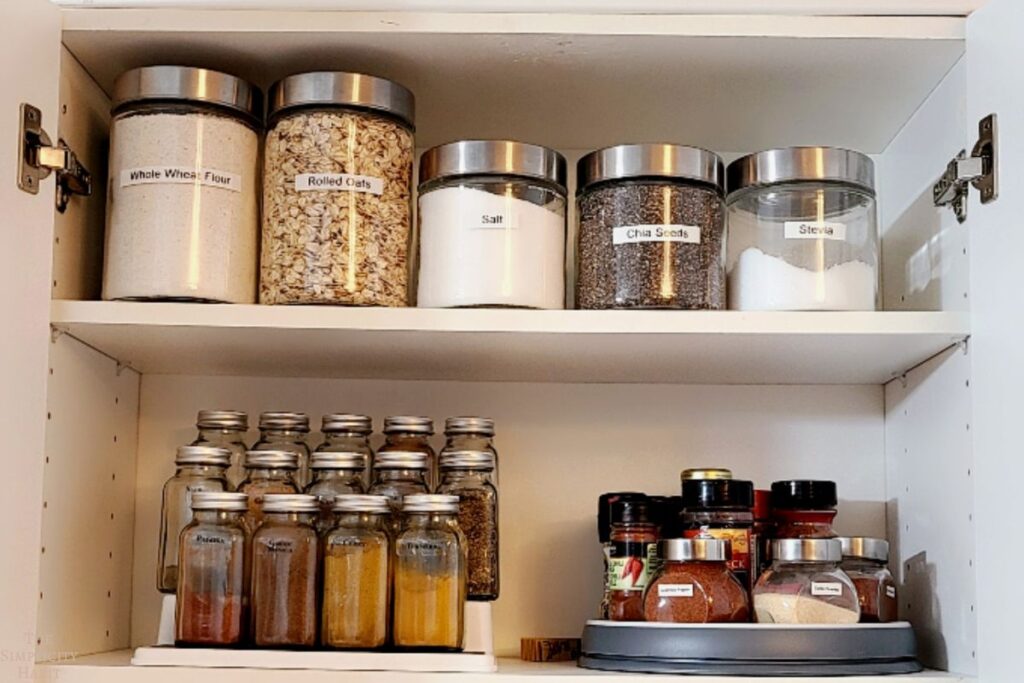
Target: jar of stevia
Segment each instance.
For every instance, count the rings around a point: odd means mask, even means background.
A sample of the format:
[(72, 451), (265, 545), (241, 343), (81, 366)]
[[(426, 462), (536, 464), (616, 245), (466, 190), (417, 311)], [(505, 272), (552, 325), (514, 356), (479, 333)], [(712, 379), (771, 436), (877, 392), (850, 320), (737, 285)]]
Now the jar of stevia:
[(331, 304), (377, 306), (405, 306), (408, 302), (408, 255), (411, 233), (411, 184), (414, 155), (413, 131), (414, 101), (411, 91), (389, 80), (361, 74), (341, 72), (317, 72), (292, 75), (276, 83), (271, 90), (264, 164), (264, 205), (260, 289), (261, 304)]
[(741, 310), (876, 310), (879, 297), (879, 244), (873, 162), (867, 156), (851, 150), (823, 147), (797, 147), (764, 151), (741, 158), (728, 166), (728, 276), (729, 308)]
[(753, 591), (753, 602), (756, 620), (761, 623), (800, 624), (844, 624), (857, 623), (860, 615), (857, 592), (850, 578), (839, 566), (843, 556), (839, 539), (777, 539), (772, 544), (773, 561), (770, 569), (761, 575)]
[(674, 539), (661, 540), (658, 552), (663, 563), (644, 592), (644, 618), (650, 622), (694, 623), (749, 622), (748, 591), (728, 568), (729, 542), (712, 538)]
[(887, 565), (889, 557), (889, 544), (886, 540), (866, 537), (841, 537), (840, 541), (843, 554), (842, 568), (854, 583), (859, 600), (861, 613), (860, 618), (861, 623), (876, 622), (890, 622), (898, 620), (898, 607), (896, 582)]
[(558, 152), (541, 146), (505, 140), (465, 140), (429, 149), (421, 158), (419, 180), (419, 251), (418, 306), (422, 307), (458, 307), (477, 306), (563, 309), (565, 297), (566, 192), (566, 161)]
[(626, 308), (725, 309), (725, 271), (724, 166), (717, 154), (698, 148), (669, 144), (629, 144), (606, 148), (588, 154), (579, 161), (577, 174), (578, 236), (576, 293), (577, 307), (585, 309)]
[(103, 280), (103, 299), (154, 299), (246, 303), (255, 302), (258, 234), (258, 156), (262, 114), (262, 97), (257, 87), (232, 75), (206, 69), (180, 66), (148, 66), (127, 71), (116, 80), (113, 91), (108, 187), (106, 249)]

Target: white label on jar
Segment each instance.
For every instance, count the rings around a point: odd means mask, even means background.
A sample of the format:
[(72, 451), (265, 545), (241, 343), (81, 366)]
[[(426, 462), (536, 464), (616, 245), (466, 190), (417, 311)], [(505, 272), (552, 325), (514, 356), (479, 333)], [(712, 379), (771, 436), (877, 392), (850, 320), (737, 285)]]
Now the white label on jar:
[(371, 176), (331, 173), (308, 173), (306, 174), (298, 174), (295, 179), (295, 191), (351, 191), (379, 195), (383, 195), (384, 185), (383, 179)]
[(474, 230), (515, 230), (518, 226), (518, 222), (513, 211), (508, 210), (503, 212), (487, 213), (482, 213), (471, 217), (467, 224), (469, 229)]
[(147, 166), (122, 170), (120, 176), (120, 187), (148, 184), (195, 184), (225, 189), (236, 192), (241, 192), (241, 175), (215, 169), (175, 166)]
[(658, 584), (658, 593), (659, 597), (693, 597), (694, 592), (692, 584)]
[(843, 592), (843, 584), (836, 582), (811, 582), (811, 592), (812, 596), (842, 596)]
[(616, 245), (649, 242), (677, 242), (695, 244), (700, 244), (700, 228), (696, 226), (675, 224), (664, 224), (662, 225), (638, 225), (622, 226), (613, 228), (613, 244)]
[(838, 222), (810, 221), (785, 221), (784, 226), (784, 239), (821, 239), (845, 241), (846, 237), (846, 225)]
[(887, 585), (885, 589), (886, 596), (891, 599), (895, 599), (896, 595), (896, 591), (895, 587), (891, 585)]

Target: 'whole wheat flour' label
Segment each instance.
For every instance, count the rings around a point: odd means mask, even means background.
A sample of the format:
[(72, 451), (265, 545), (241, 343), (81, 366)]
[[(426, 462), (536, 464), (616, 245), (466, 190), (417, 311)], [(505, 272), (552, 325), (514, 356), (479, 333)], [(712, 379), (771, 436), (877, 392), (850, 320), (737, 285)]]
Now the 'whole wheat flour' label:
[(215, 187), (237, 192), (242, 190), (241, 175), (216, 169), (175, 166), (147, 166), (121, 170), (120, 176), (120, 187), (127, 187), (148, 184), (189, 184)]

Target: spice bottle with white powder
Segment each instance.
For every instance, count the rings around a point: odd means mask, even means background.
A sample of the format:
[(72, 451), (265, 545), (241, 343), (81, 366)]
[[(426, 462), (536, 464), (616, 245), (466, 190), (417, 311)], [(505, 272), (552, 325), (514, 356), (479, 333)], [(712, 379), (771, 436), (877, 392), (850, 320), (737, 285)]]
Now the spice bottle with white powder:
[(851, 579), (840, 567), (842, 548), (839, 539), (805, 538), (801, 539), (778, 539), (772, 542), (773, 563), (770, 569), (761, 575), (753, 591), (753, 602), (756, 621), (760, 623), (803, 624), (851, 624), (859, 622), (860, 610), (857, 591)]
[(255, 302), (258, 234), (258, 154), (262, 101), (259, 89), (231, 75), (205, 69), (174, 66), (150, 66), (131, 70), (119, 77), (114, 85), (109, 166), (107, 230), (103, 288), (103, 299), (176, 300), (248, 303)]

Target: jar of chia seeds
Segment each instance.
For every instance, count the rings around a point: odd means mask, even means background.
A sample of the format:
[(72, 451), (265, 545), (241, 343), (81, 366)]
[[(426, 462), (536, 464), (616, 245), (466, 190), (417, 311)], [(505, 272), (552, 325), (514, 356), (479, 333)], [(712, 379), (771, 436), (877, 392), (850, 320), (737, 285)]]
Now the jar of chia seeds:
[(578, 224), (576, 303), (582, 309), (635, 308), (696, 309), (725, 309), (725, 269), (724, 165), (716, 154), (699, 148), (670, 144), (631, 144), (605, 148), (584, 156), (578, 163)]

